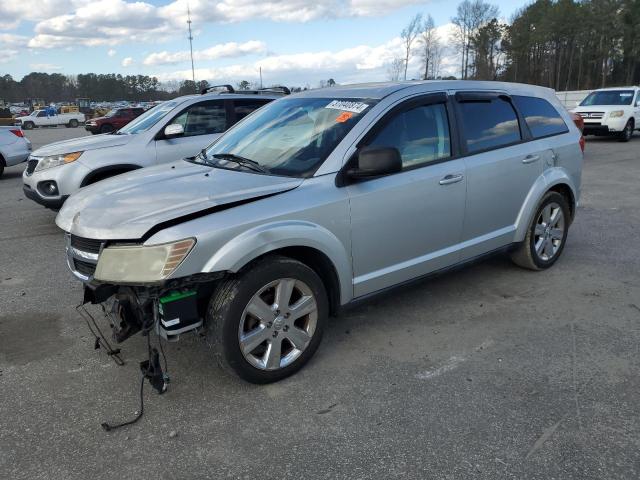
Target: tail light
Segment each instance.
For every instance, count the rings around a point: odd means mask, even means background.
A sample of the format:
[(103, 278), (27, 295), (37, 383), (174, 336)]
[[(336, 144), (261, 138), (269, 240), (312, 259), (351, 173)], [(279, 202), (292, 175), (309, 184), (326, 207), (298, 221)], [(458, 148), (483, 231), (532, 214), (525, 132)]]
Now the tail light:
[(585, 140), (584, 136), (581, 135), (580, 139), (579, 140), (579, 144), (582, 151), (584, 154), (585, 146)]
[(22, 138), (24, 137), (24, 134), (22, 130), (18, 129), (11, 129), (10, 132), (15, 135)]

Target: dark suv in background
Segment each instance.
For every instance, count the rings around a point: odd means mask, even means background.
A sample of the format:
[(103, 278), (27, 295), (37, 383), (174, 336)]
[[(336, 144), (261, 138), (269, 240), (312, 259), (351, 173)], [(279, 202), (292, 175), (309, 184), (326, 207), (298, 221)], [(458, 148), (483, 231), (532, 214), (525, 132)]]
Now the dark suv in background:
[(121, 128), (146, 111), (140, 107), (135, 107), (133, 108), (121, 108), (112, 110), (102, 117), (95, 118), (88, 120), (85, 124), (85, 129), (93, 134), (109, 133)]

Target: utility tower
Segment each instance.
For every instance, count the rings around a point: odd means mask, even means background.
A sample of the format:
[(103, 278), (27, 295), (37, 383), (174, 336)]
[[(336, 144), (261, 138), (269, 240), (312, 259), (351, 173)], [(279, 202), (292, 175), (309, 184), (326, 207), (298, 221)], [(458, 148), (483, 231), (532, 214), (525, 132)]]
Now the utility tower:
[[(189, 5), (187, 1), (187, 10), (188, 18), (187, 22), (188, 26), (188, 31), (189, 35), (188, 37), (190, 45), (190, 53), (192, 72), (192, 79), (195, 86), (195, 74), (193, 54), (193, 48), (192, 43), (193, 39), (191, 25), (192, 21), (191, 21)], [(196, 88), (197, 91), (197, 85), (195, 88)]]

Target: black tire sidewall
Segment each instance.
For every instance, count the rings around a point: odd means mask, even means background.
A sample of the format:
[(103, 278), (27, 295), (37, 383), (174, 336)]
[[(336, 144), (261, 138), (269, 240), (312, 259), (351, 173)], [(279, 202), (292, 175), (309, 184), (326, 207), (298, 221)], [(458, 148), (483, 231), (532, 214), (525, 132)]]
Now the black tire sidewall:
[(77, 128), (79, 124), (77, 120), (71, 120), (69, 123), (69, 127), (72, 128)]
[[(224, 356), (223, 360), (242, 378), (253, 383), (270, 383), (286, 377), (296, 372), (313, 356), (321, 341), (328, 318), (329, 309), (326, 291), (321, 280), (315, 272), (304, 264), (294, 260), (276, 257), (265, 261), (248, 270), (238, 278), (239, 282), (231, 300), (223, 308), (215, 328), (218, 343), (217, 347), (218, 353)], [(255, 293), (269, 283), (280, 278), (294, 278), (302, 281), (308, 285), (315, 296), (318, 309), (318, 316), (316, 328), (310, 343), (301, 355), (290, 366), (274, 371), (260, 370), (251, 365), (244, 357), (240, 349), (238, 336), (239, 322), (246, 306)]]
[(633, 135), (633, 128), (631, 120), (629, 120), (626, 124), (623, 131), (620, 136), (621, 141), (626, 142), (630, 140)]
[[(562, 254), (567, 241), (568, 233), (571, 219), (569, 206), (564, 196), (556, 192), (548, 192), (543, 198), (537, 209), (530, 226), (529, 235), (529, 246), (531, 253), (531, 257), (536, 266), (540, 269), (546, 269), (552, 267)], [(564, 233), (563, 240), (557, 253), (549, 260), (545, 261), (539, 257), (535, 249), (535, 228), (542, 209), (552, 202), (557, 203), (561, 207), (564, 217)]]
[(32, 122), (25, 122), (22, 127), (26, 130), (30, 130), (33, 129), (34, 126)]

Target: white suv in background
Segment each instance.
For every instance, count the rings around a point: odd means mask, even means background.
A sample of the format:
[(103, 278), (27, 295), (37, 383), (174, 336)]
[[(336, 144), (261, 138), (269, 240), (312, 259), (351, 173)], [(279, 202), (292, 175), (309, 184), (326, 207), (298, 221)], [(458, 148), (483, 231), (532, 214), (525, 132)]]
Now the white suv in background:
[[(48, 208), (59, 209), (68, 197), (83, 187), (114, 176), (140, 168), (174, 161), (196, 155), (236, 122), (262, 106), (290, 92), (286, 87), (274, 87), (267, 89), (235, 92), (230, 85), (208, 87), (201, 94), (185, 96), (164, 102), (142, 114), (119, 130), (112, 133), (72, 139), (50, 144), (35, 150), (29, 158), (23, 177), (23, 189), (25, 196)], [(218, 87), (226, 87), (226, 92), (210, 91)]]
[(634, 130), (640, 129), (640, 87), (616, 87), (600, 89), (593, 91), (581, 102), (572, 111), (582, 117), (584, 121), (584, 135), (593, 135), (604, 136), (608, 135), (617, 136), (623, 141), (630, 141)]

